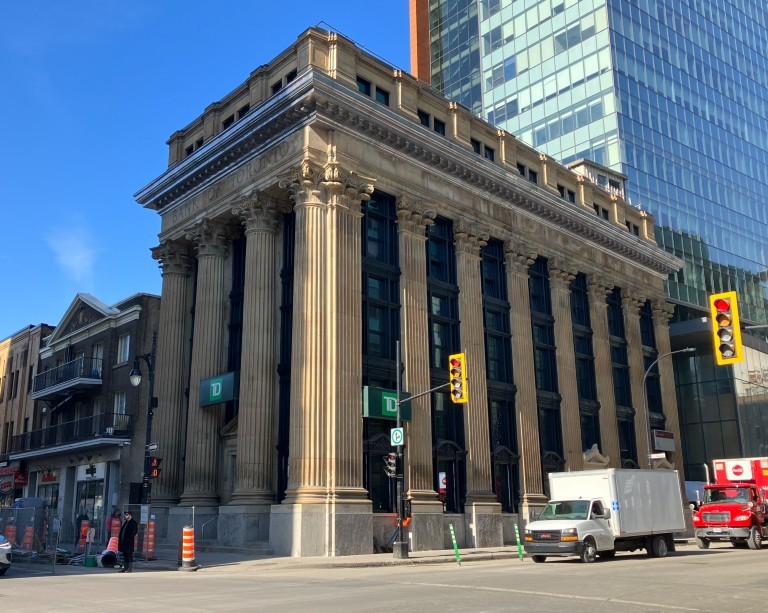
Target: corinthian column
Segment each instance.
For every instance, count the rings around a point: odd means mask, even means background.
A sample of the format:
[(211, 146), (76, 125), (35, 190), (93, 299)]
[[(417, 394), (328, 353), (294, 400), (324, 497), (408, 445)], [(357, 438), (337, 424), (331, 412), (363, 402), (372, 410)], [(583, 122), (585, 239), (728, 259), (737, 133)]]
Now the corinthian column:
[(237, 439), (236, 482), (231, 504), (272, 504), (274, 500), (275, 415), (278, 403), (276, 391), (277, 359), (276, 332), (278, 328), (278, 301), (276, 289), (276, 240), (280, 219), (286, 208), (279, 205), (277, 201), (259, 192), (254, 192), (242, 198), (231, 212), (240, 218), (245, 228), (246, 243), (243, 312), (243, 334), (242, 345), (247, 348), (242, 355)]
[(601, 439), (601, 453), (607, 460), (610, 467), (619, 468), (621, 464), (615, 397), (612, 368), (611, 350), (608, 326), (607, 307), (606, 299), (613, 288), (613, 284), (590, 273), (588, 277), (588, 289), (590, 313), (590, 319), (593, 335), (593, 347), (595, 358), (595, 369), (597, 393), (600, 404), (600, 414), (599, 419)]
[(480, 249), (487, 244), (488, 234), (479, 230), (460, 220), (454, 224), (454, 236), (456, 247), (457, 270), (462, 347), (465, 354), (468, 384), (468, 403), (461, 405), (464, 417), (465, 442), (467, 451), (466, 462), (466, 485), (465, 516), (469, 521), (467, 527), (475, 548), (501, 545), (503, 541), (500, 507), (492, 490), (491, 455), (489, 428), (488, 397), (486, 382), (485, 340), (484, 336)]
[(200, 408), (199, 385), (201, 380), (222, 374), (225, 368), (225, 320), (227, 299), (225, 289), (224, 263), (228, 250), (228, 239), (224, 227), (207, 219), (187, 231), (187, 239), (193, 241), (198, 259), (197, 284), (192, 355), (190, 373), (187, 433), (185, 481), (181, 502), (185, 506), (210, 506), (218, 503), (219, 449), (219, 431), (223, 421), (223, 410), (221, 405)]
[[(675, 450), (672, 454), (671, 462), (680, 475), (681, 482), (685, 481), (683, 471), (684, 466), (681, 445), (679, 411), (674, 376), (672, 356), (659, 360), (658, 365), (660, 379), (661, 397), (663, 404), (662, 408), (665, 419), (665, 428), (674, 434)], [(662, 299), (652, 301), (652, 308), (656, 346), (659, 357), (671, 352), (669, 333), (669, 323), (674, 311), (674, 306)], [(667, 364), (661, 364), (664, 360)]]
[[(402, 194), (397, 200), (399, 251), (401, 274), (400, 285), (402, 357), (404, 365), (403, 388), (414, 393), (430, 389), (429, 361), (424, 359), (429, 353), (428, 302), (426, 262), (426, 228), (433, 223), (435, 212), (424, 208), (418, 201), (408, 194)], [(434, 487), (430, 396), (424, 395), (411, 401), (412, 414), (411, 421), (405, 424), (409, 444), (407, 448), (408, 496), (411, 500), (412, 512), (425, 503), (438, 503), (437, 494)], [(439, 508), (442, 515), (442, 504)]]
[[(360, 407), (362, 383), (362, 302), (361, 203), (368, 200), (373, 190), (373, 183), (343, 169), (332, 159), (326, 167), (322, 184), (327, 200), (327, 252), (324, 257), (327, 263), (328, 299), (327, 340), (325, 358), (328, 377), (326, 402), (328, 410), (328, 437), (331, 445), (327, 481), (330, 493), (337, 502), (363, 504), (370, 512), (370, 503), (363, 485), (363, 424)], [(338, 534), (342, 540), (334, 548), (346, 547), (344, 535)]]
[(505, 248), (508, 287), (511, 309), (512, 355), (516, 393), (516, 402), (517, 424), (520, 459), (520, 479), (522, 494), (521, 517), (526, 523), (534, 510), (546, 502), (543, 492), (541, 458), (535, 376), (528, 269), (537, 257), (536, 252), (524, 243), (517, 241), (506, 241)]
[(171, 506), (177, 503), (183, 487), (182, 438), (185, 411), (186, 407), (185, 400), (186, 374), (188, 369), (187, 316), (189, 311), (188, 296), (188, 281), (191, 269), (187, 244), (167, 240), (152, 249), (152, 257), (159, 262), (162, 273), (162, 296), (158, 332), (155, 380), (158, 405), (154, 412), (153, 429), (153, 439), (157, 441), (164, 457), (164, 467), (162, 479), (158, 479), (153, 488), (152, 503), (156, 506)]
[(581, 427), (572, 322), (570, 282), (575, 278), (577, 271), (568, 267), (567, 263), (561, 258), (551, 258), (549, 271), (552, 305), (555, 322), (554, 331), (558, 357), (557, 373), (558, 377), (558, 387), (561, 397), (561, 406), (560, 411), (564, 450), (567, 471), (582, 470), (584, 466), (581, 436)]
[(622, 293), (622, 306), (626, 336), (631, 389), (634, 412), (634, 422), (638, 464), (645, 469), (651, 466), (648, 455), (649, 445), (649, 423), (643, 383), (645, 370), (645, 363), (643, 354), (639, 312), (644, 300), (634, 292), (623, 288)]

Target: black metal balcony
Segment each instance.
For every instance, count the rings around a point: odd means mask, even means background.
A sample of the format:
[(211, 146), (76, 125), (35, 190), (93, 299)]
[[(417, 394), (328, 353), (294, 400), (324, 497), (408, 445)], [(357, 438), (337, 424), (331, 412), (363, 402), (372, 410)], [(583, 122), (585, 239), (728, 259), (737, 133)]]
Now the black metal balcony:
[(82, 356), (76, 359), (36, 375), (34, 379), (33, 389), (30, 395), (31, 399), (40, 399), (53, 397), (66, 390), (102, 386), (102, 360)]
[(71, 449), (76, 449), (81, 446), (92, 446), (102, 440), (107, 444), (131, 439), (134, 425), (132, 416), (123, 414), (107, 413), (67, 422), (17, 435), (12, 437), (12, 445), (11, 456), (20, 453), (51, 448), (64, 447)]

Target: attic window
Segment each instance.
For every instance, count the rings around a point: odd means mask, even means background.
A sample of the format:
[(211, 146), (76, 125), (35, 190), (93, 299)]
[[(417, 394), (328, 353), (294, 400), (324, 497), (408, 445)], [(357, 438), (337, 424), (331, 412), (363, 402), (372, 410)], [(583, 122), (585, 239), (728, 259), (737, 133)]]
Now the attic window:
[(232, 114), (222, 121), (222, 129), (226, 129), (232, 125), (233, 125), (235, 121), (235, 118), (234, 114)]
[(286, 85), (290, 83), (294, 80), (295, 80), (297, 75), (297, 71), (298, 70), (294, 69), (293, 70), (286, 74), (285, 79)]
[(237, 115), (237, 120), (241, 119), (248, 113), (250, 109), (250, 104), (246, 104), (239, 109), (238, 108)]
[(359, 76), (357, 78), (357, 84), (359, 92), (367, 96), (371, 97), (371, 82)]

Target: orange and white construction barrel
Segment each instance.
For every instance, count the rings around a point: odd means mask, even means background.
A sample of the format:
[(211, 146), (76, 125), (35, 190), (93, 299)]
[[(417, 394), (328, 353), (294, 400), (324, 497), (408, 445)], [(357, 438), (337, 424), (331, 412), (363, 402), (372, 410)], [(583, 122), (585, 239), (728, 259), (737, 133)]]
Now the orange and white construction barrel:
[(195, 556), (194, 533), (194, 527), (190, 526), (183, 526), (182, 543), (182, 564), (179, 570), (184, 571), (195, 571), (200, 568), (196, 564)]

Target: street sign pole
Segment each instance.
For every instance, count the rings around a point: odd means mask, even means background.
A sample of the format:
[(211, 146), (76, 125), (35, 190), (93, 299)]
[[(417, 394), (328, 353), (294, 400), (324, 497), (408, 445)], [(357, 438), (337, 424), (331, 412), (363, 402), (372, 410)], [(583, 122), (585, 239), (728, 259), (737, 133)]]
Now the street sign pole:
[[(408, 558), (408, 545), (404, 538), (403, 526), (404, 518), (404, 482), (403, 441), (397, 447), (397, 467), (396, 486), (397, 508), (397, 538), (393, 545), (393, 558), (398, 559), (404, 559)], [(397, 429), (402, 428), (401, 409), (401, 396), (402, 384), (401, 380), (402, 368), (400, 341), (396, 341), (396, 396), (397, 402), (396, 425)]]

